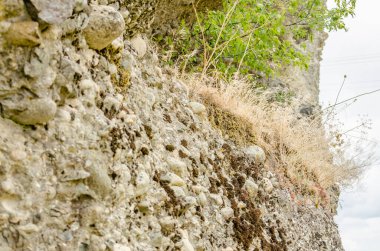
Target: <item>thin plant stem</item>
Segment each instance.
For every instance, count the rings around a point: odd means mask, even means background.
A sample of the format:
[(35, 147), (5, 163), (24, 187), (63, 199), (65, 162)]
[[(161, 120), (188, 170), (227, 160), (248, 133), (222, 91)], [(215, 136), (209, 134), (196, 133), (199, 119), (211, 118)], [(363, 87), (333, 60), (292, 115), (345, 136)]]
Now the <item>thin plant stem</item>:
[[(196, 9), (196, 7), (193, 2), (192, 6), (196, 17), (197, 23), (200, 28), (202, 37), (203, 49), (203, 67), (206, 67), (207, 59), (207, 50), (206, 41), (204, 33), (204, 28), (200, 21), (198, 13)], [(199, 2), (198, 0), (197, 5)]]
[(378, 89), (368, 92), (362, 93), (353, 97), (349, 98), (335, 104), (330, 106), (323, 109), (322, 110), (322, 111), (326, 111), (325, 110), (333, 108), (337, 106), (345, 103), (349, 101), (354, 100), (360, 97), (372, 94), (380, 91), (380, 89)]
[(252, 32), (249, 36), (249, 37), (244, 53), (239, 63), (238, 67), (237, 72), (239, 72), (243, 62), (248, 50), (252, 37), (252, 33), (253, 34)]
[(206, 64), (205, 64), (202, 72), (202, 76), (204, 76), (206, 73), (208, 69), (209, 65), (209, 63), (212, 59), (216, 51), (218, 44), (226, 25), (231, 17), (231, 16), (240, 0), (236, 0), (233, 5), (228, 11), (224, 20), (221, 27), (213, 49), (211, 54), (210, 55), (207, 59)]
[[(334, 103), (333, 108), (335, 108), (336, 104), (337, 105), (339, 98), (341, 92), (344, 86), (347, 76), (345, 75), (344, 74), (344, 78), (339, 90)], [(329, 121), (331, 115), (334, 111), (334, 109), (332, 109), (331, 109), (326, 117), (325, 124), (328, 120)]]

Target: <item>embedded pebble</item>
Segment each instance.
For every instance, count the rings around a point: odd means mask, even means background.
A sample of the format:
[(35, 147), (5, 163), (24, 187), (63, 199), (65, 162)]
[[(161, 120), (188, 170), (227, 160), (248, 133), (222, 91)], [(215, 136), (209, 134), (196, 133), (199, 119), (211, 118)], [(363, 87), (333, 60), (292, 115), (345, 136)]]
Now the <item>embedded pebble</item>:
[(221, 196), (218, 194), (210, 194), (210, 197), (214, 200), (217, 205), (221, 206), (223, 204), (223, 200)]
[(184, 177), (184, 175), (187, 171), (187, 167), (186, 163), (180, 160), (173, 158), (168, 158), (167, 161), (168, 164), (170, 169), (174, 172), (181, 177)]
[(62, 241), (66, 242), (70, 242), (73, 238), (72, 232), (70, 231), (64, 231), (63, 233), (59, 235), (59, 237)]
[(130, 247), (129, 247), (125, 245), (120, 244), (116, 244), (114, 245), (112, 250), (115, 251), (131, 251)]
[(88, 0), (75, 0), (75, 9), (74, 7), (75, 12), (79, 12), (83, 10), (88, 7)]
[(139, 118), (135, 115), (131, 114), (127, 114), (125, 117), (125, 119), (124, 119), (127, 124), (132, 125), (136, 123), (138, 119)]
[(226, 247), (228, 248), (223, 248), (222, 251), (234, 251), (234, 249), (230, 247)]
[(113, 110), (119, 111), (121, 105), (121, 101), (114, 97), (110, 95), (109, 95), (104, 99), (103, 103), (104, 109), (109, 110), (107, 111)]
[(181, 242), (182, 240), (182, 250), (185, 251), (194, 251), (193, 245), (192, 244), (189, 239), (188, 232), (185, 230), (180, 229), (179, 231), (181, 234), (182, 238)]
[(28, 224), (16, 227), (18, 228), (16, 229), (22, 233), (22, 234), (26, 234), (35, 233), (40, 231), (40, 229), (37, 225), (30, 223), (28, 223)]
[(16, 149), (18, 150), (13, 150), (10, 154), (10, 158), (15, 161), (19, 161), (23, 160), (27, 158), (27, 156), (26, 152), (20, 149)]
[(181, 187), (186, 185), (185, 181), (180, 177), (177, 175), (173, 173), (168, 173), (161, 177), (161, 180), (164, 181), (168, 182), (169, 185), (173, 186), (177, 186)]
[(81, 226), (89, 227), (90, 226), (94, 224), (100, 223), (102, 216), (103, 215), (105, 210), (104, 209), (102, 206), (94, 204), (94, 205), (89, 206), (82, 209), (81, 212), (81, 221), (80, 219)]
[(16, 108), (13, 110), (5, 111), (8, 117), (9, 117), (16, 122), (21, 124), (28, 125), (43, 124), (48, 122), (54, 118), (57, 108), (56, 103), (52, 100), (48, 98), (38, 98), (27, 101), (20, 102), (20, 107)]
[(198, 195), (198, 199), (199, 203), (203, 206), (206, 206), (207, 204), (207, 199), (206, 195), (202, 192)]
[(47, 0), (30, 0), (26, 2), (26, 7), (29, 13), (34, 20), (37, 20), (37, 18), (49, 24), (60, 24), (72, 15), (74, 7), (76, 3), (76, 0), (53, 0), (55, 1)]
[(186, 194), (183, 188), (176, 186), (170, 186), (170, 187), (174, 194), (177, 198), (185, 198), (186, 196)]
[(206, 188), (202, 186), (195, 185), (191, 187), (193, 188), (192, 189), (196, 194), (200, 194), (202, 192), (206, 192), (207, 190)]
[(130, 12), (126, 9), (125, 9), (121, 11), (121, 13), (124, 19), (128, 19), (130, 15)]
[[(57, 194), (62, 194), (69, 197), (74, 197), (85, 196), (90, 197), (94, 199), (98, 199), (98, 197), (96, 193), (95, 194), (94, 189), (91, 189), (86, 185), (79, 183), (78, 185), (72, 186), (60, 186), (58, 190), (56, 192)], [(52, 194), (48, 196), (50, 197), (51, 196), (54, 195)], [(50, 192), (52, 192), (54, 193), (55, 191), (54, 190)]]
[(70, 181), (85, 179), (91, 176), (92, 175), (88, 172), (84, 170), (73, 170), (68, 169), (67, 171), (66, 169), (64, 173), (60, 175), (60, 181), (65, 181), (63, 182)]
[(57, 73), (50, 67), (46, 61), (46, 52), (41, 49), (40, 47), (35, 50), (39, 53), (33, 54), (32, 54), (30, 59), (24, 66), (24, 73), (28, 76), (33, 78), (40, 79), (33, 85), (36, 85), (37, 89), (43, 89), (39, 91), (46, 91), (46, 90), (42, 88), (46, 88), (50, 87), (53, 83), (57, 75)]
[(261, 147), (254, 145), (253, 145), (243, 149), (243, 150), (246, 155), (253, 160), (258, 164), (263, 163), (265, 162), (266, 156), (264, 151)]
[(153, 233), (149, 235), (150, 239), (150, 241), (151, 245), (157, 248), (158, 248), (162, 247), (164, 240), (164, 236), (163, 238), (162, 234), (156, 232), (154, 233)]
[(252, 196), (252, 198), (256, 197), (259, 189), (258, 185), (251, 179), (247, 179), (244, 185), (244, 187), (247, 191), (251, 198)]
[(130, 42), (131, 42), (132, 47), (136, 52), (138, 57), (141, 58), (145, 55), (147, 51), (147, 47), (146, 43), (142, 37), (140, 36), (142, 35), (136, 35), (136, 36), (132, 38)]
[(172, 86), (171, 90), (176, 93), (180, 93), (186, 95), (184, 96), (188, 96), (189, 92), (189, 90), (187, 86), (181, 81), (176, 79), (172, 82)]
[(84, 30), (84, 34), (89, 47), (96, 50), (100, 50), (106, 47), (110, 44), (116, 39), (124, 32), (125, 26), (124, 20), (121, 14), (112, 7), (108, 6), (104, 6), (92, 6), (92, 11), (89, 17), (89, 22)]
[[(90, 187), (99, 194), (103, 196), (105, 196), (109, 194), (112, 190), (112, 182), (108, 174), (107, 170), (107, 166), (95, 162), (88, 161), (87, 160), (85, 165), (87, 170), (90, 174), (88, 178), (89, 184)], [(83, 172), (81, 173), (82, 177), (87, 176), (87, 174)]]
[(109, 67), (109, 71), (111, 75), (116, 74), (117, 74), (117, 70), (118, 72), (117, 67), (115, 64), (110, 64), (108, 65)]
[(71, 116), (70, 112), (66, 110), (63, 108), (58, 108), (57, 113), (56, 111), (56, 115), (57, 119), (58, 119), (63, 122), (70, 122), (71, 120)]
[(241, 202), (238, 202), (237, 206), (238, 208), (243, 209), (247, 207), (247, 205), (243, 202), (239, 201)]
[(1, 189), (5, 192), (9, 193), (10, 194), (14, 194), (16, 189), (16, 188), (13, 181), (11, 179), (7, 179), (3, 181), (2, 181), (0, 185)]
[(140, 202), (137, 206), (140, 212), (144, 213), (148, 213), (150, 209), (150, 207), (151, 205), (149, 201), (144, 201)]
[(124, 43), (123, 36), (121, 36), (117, 38), (111, 43), (112, 49), (116, 51), (121, 50), (124, 48)]
[(3, 21), (1, 20), (3, 20), (1, 16), (2, 15), (1, 10), (0, 8), (0, 33), (5, 34), (7, 32), (9, 28), (12, 24), (11, 22)]
[(53, 26), (49, 26), (46, 30), (43, 31), (41, 35), (43, 39), (50, 40), (52, 41), (60, 39), (62, 35), (62, 28), (60, 26), (56, 25), (51, 25)]
[(227, 220), (233, 217), (234, 216), (234, 212), (232, 208), (228, 207), (223, 208), (221, 209), (221, 213), (225, 220)]
[(97, 84), (91, 79), (84, 79), (79, 82), (79, 87), (80, 85), (81, 90), (89, 90), (96, 89)]
[(198, 203), (197, 202), (196, 198), (195, 198), (191, 196), (187, 196), (184, 198), (184, 202), (188, 205), (190, 206), (194, 206)]
[(137, 197), (145, 194), (149, 191), (150, 187), (150, 179), (148, 174), (144, 172), (140, 172), (136, 178), (136, 187), (135, 196)]
[(196, 114), (201, 114), (206, 112), (206, 108), (203, 104), (196, 102), (190, 102), (189, 105), (192, 111)]
[(16, 215), (18, 214), (18, 210), (19, 200), (13, 197), (5, 197), (7, 198), (3, 198), (0, 202), (0, 207), (2, 210), (2, 212), (6, 212), (11, 214), (12, 215)]
[(273, 191), (274, 187), (272, 184), (272, 183), (269, 179), (265, 178), (264, 178), (261, 183), (262, 186), (265, 192), (270, 193)]
[(6, 34), (5, 35), (6, 40), (10, 43), (14, 45), (23, 46), (29, 46), (31, 47), (39, 45), (41, 42), (40, 34), (39, 30), (39, 26), (37, 22), (29, 21), (26, 21), (22, 22), (12, 23), (9, 28)]
[(159, 223), (164, 230), (168, 231), (172, 231), (177, 223), (177, 221), (170, 216), (166, 216), (162, 218), (159, 221)]

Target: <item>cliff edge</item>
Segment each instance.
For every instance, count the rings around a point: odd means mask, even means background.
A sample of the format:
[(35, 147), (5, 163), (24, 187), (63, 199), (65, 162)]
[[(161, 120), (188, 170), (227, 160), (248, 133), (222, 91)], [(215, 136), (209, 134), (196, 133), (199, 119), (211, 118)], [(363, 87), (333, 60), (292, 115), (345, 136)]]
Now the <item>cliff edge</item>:
[[(280, 181), (276, 173), (266, 168), (266, 153), (255, 144), (243, 146), (224, 136), (209, 121), (210, 108), (190, 93), (189, 87), (167, 68), (160, 67), (158, 57), (143, 34), (169, 24), (176, 15), (166, 16), (162, 10), (177, 4), (185, 9), (178, 15), (185, 15), (190, 1), (143, 1), (105, 0), (91, 1), (63, 0), (56, 1), (38, 0), (0, 0), (0, 247), (0, 251), (21, 250), (78, 250), (82, 251), (177, 250), (343, 250), (337, 228), (330, 210), (310, 203), (297, 203), (292, 194)], [(163, 20), (161, 25), (153, 20)]]

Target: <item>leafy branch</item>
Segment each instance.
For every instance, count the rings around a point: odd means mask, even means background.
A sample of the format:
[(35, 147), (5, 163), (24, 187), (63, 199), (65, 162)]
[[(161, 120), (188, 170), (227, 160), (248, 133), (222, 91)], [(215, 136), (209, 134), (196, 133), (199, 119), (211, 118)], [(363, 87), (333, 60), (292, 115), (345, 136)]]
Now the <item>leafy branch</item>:
[(249, 74), (254, 71), (260, 75), (272, 76), (280, 72), (285, 66), (292, 65), (307, 69), (309, 61), (309, 55), (303, 49), (303, 43), (313, 37), (315, 33), (325, 30), (347, 29), (343, 21), (345, 17), (354, 15), (356, 0), (335, 0), (336, 6), (329, 10), (323, 0), (225, 0), (222, 10), (197, 13), (196, 4), (192, 4), (196, 19), (196, 23), (190, 26), (183, 22), (177, 37), (161, 38), (169, 46), (171, 54), (170, 60), (182, 63), (182, 69), (199, 71), (204, 75), (211, 70), (216, 70), (225, 74), (229, 77), (239, 74)]

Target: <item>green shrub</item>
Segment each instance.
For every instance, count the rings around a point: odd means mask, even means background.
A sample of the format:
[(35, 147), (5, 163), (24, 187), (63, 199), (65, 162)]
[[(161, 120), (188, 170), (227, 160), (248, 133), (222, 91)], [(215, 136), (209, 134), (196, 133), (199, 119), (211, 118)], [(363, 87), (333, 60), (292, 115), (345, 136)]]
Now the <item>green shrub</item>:
[(284, 66), (292, 65), (304, 68), (308, 67), (309, 57), (303, 49), (304, 42), (311, 39), (315, 31), (346, 29), (343, 19), (350, 15), (354, 15), (355, 0), (335, 0), (336, 4), (335, 8), (328, 10), (324, 0), (226, 0), (222, 9), (205, 13), (196, 13), (197, 22), (190, 27), (183, 22), (180, 29), (172, 36), (157, 39), (166, 46), (166, 50), (170, 51), (169, 62), (180, 62), (185, 69), (205, 72), (213, 69), (231, 76), (236, 73), (271, 76), (279, 72)]

